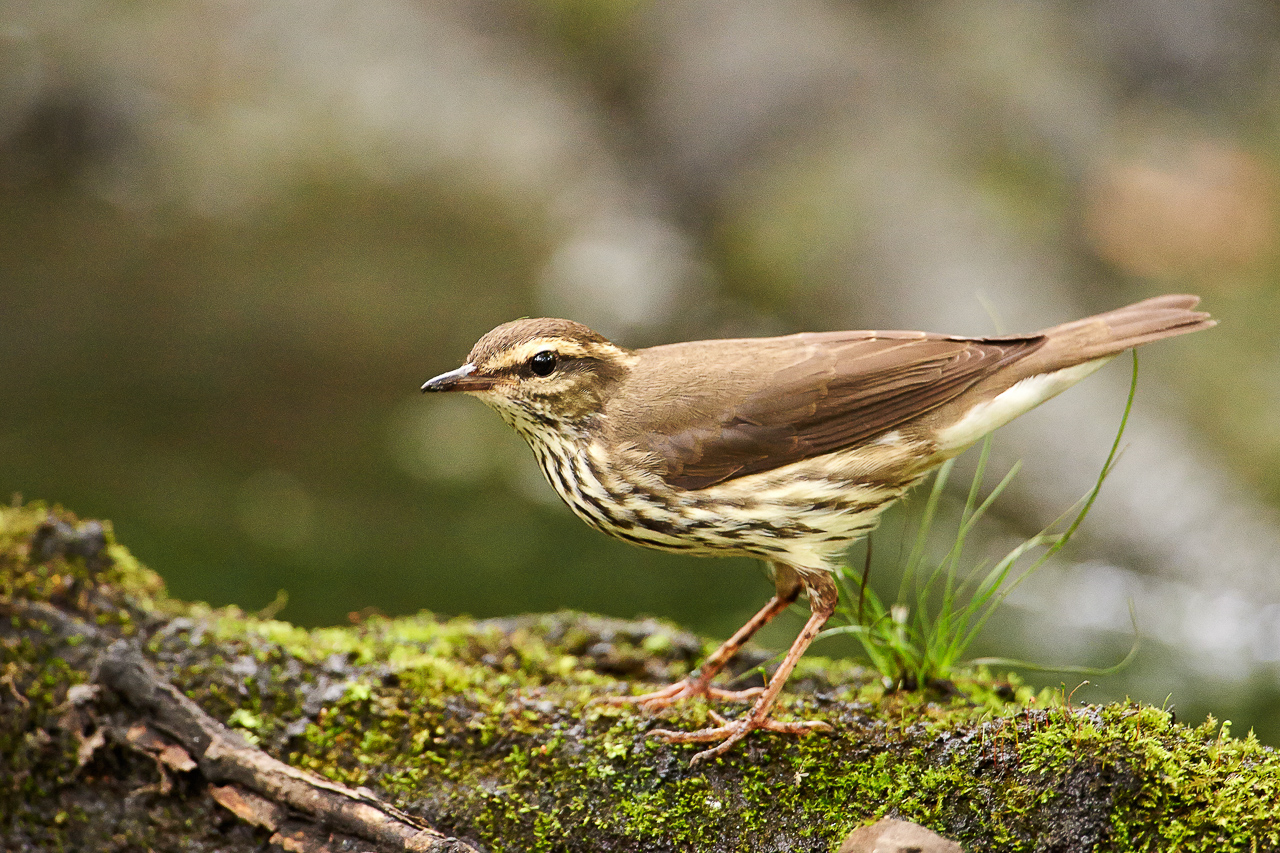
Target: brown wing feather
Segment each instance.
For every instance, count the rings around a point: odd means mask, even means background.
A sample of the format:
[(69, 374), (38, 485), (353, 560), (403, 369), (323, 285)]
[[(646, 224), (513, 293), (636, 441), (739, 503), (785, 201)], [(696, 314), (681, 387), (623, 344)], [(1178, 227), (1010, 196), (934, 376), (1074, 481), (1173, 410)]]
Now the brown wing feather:
[[(1039, 348), (1045, 340), (1039, 336), (978, 340), (908, 332), (836, 332), (751, 341), (703, 341), (644, 350), (630, 380), (642, 391), (619, 396), (650, 401), (643, 410), (615, 411), (610, 420), (619, 427), (617, 437), (664, 461), (663, 479), (676, 488), (698, 489), (841, 449), (869, 440), (948, 402), (991, 373)], [(686, 377), (682, 383), (672, 383), (673, 374)]]

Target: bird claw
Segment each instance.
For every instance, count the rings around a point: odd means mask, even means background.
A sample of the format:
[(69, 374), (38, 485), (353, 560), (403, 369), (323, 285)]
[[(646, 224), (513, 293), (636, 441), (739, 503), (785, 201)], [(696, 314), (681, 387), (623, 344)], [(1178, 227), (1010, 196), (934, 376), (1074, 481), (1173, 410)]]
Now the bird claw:
[(669, 707), (679, 701), (690, 698), (701, 697), (718, 701), (747, 701), (755, 698), (765, 691), (763, 687), (755, 687), (742, 690), (728, 690), (712, 686), (695, 679), (683, 679), (659, 690), (634, 696), (627, 695), (621, 696), (603, 697), (597, 701), (614, 705), (636, 704), (648, 711), (654, 711)]
[(833, 731), (832, 726), (822, 721), (780, 721), (767, 716), (756, 717), (751, 715), (738, 719), (730, 720), (711, 710), (709, 714), (717, 725), (692, 732), (683, 732), (664, 729), (656, 729), (649, 732), (649, 736), (657, 737), (667, 743), (699, 743), (720, 741), (716, 746), (698, 753), (691, 758), (690, 766), (721, 755), (748, 735), (751, 731), (762, 730), (791, 735), (803, 735), (821, 731)]

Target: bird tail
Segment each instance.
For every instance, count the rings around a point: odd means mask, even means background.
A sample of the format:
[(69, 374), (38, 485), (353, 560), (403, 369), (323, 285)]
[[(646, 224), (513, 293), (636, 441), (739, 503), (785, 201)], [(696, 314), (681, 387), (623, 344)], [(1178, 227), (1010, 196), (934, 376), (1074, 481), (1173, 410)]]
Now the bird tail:
[(1040, 334), (1046, 337), (1046, 345), (1031, 357), (1044, 365), (1034, 372), (1063, 368), (1117, 354), (1125, 350), (1157, 340), (1211, 327), (1217, 324), (1207, 313), (1193, 310), (1199, 302), (1198, 296), (1170, 294), (1149, 299), (1124, 307), (1043, 330)]

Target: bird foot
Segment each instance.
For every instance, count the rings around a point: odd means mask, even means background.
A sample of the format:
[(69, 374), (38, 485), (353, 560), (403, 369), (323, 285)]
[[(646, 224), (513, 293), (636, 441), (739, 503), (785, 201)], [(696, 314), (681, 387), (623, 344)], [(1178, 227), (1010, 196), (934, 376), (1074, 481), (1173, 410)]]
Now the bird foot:
[(747, 701), (757, 697), (764, 692), (764, 687), (757, 687), (740, 690), (727, 690), (709, 685), (695, 678), (678, 681), (660, 690), (633, 696), (628, 695), (603, 698), (599, 701), (614, 705), (637, 704), (647, 711), (653, 711), (668, 707), (684, 699), (699, 697), (720, 701)]
[(691, 760), (690, 765), (721, 755), (752, 731), (761, 730), (794, 735), (804, 735), (820, 731), (833, 731), (832, 726), (822, 721), (778, 721), (764, 714), (751, 713), (742, 718), (731, 720), (711, 710), (709, 714), (717, 725), (692, 732), (681, 732), (663, 729), (656, 729), (649, 732), (649, 736), (657, 737), (668, 743), (698, 743), (720, 741), (715, 747), (698, 753)]

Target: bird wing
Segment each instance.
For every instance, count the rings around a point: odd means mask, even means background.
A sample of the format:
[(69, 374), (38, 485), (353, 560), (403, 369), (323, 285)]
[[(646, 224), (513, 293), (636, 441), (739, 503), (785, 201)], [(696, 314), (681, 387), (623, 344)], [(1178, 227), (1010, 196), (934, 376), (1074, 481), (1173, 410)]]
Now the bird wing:
[(629, 389), (615, 400), (646, 401), (644, 405), (622, 403), (611, 417), (619, 438), (661, 462), (663, 479), (672, 486), (693, 491), (863, 443), (946, 403), (999, 369), (1041, 347), (1043, 336), (973, 339), (914, 332), (835, 332), (794, 335), (785, 338), (691, 342), (643, 350), (628, 382)]

